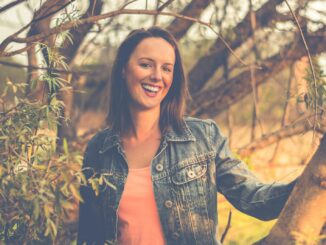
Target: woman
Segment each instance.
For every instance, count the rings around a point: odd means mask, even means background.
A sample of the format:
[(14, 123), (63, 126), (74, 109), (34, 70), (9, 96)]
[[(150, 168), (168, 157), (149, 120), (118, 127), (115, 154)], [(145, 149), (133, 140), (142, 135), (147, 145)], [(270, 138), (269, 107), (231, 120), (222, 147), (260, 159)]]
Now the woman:
[(188, 94), (185, 76), (177, 43), (171, 34), (157, 26), (147, 29), (139, 29), (131, 32), (119, 48), (113, 69), (109, 111), (107, 120), (109, 127), (95, 136), (90, 140), (85, 153), (84, 168), (93, 170), (85, 172), (87, 178), (94, 173), (102, 173), (114, 187), (104, 186), (97, 197), (91, 187), (81, 187), (81, 192), (84, 202), (80, 202), (80, 213), (78, 237), (78, 244), (105, 244), (138, 244), (142, 245), (157, 244), (219, 244), (217, 237), (217, 191), (221, 192), (234, 206), (243, 212), (263, 220), (276, 219), (294, 186), (294, 182), (287, 185), (275, 184), (267, 185), (260, 182), (248, 170), (244, 163), (232, 157), (226, 141), (214, 121), (184, 117), (185, 103)]

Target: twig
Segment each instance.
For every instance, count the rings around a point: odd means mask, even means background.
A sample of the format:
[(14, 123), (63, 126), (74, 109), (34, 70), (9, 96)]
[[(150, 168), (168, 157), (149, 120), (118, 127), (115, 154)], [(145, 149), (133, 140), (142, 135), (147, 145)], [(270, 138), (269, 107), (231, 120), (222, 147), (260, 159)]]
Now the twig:
[[(30, 47), (28, 46), (22, 49), (17, 50), (13, 52), (9, 53), (4, 52), (5, 48), (9, 45), (10, 42), (14, 42), (13, 40), (21, 33), (24, 31), (34, 23), (42, 20), (53, 14), (57, 13), (58, 12), (67, 6), (71, 3), (75, 1), (76, 0), (72, 0), (70, 1), (59, 8), (58, 9), (47, 14), (38, 18), (33, 19), (26, 25), (16, 32), (5, 39), (0, 45), (0, 57), (3, 56), (12, 56), (25, 51)], [(38, 39), (41, 40), (42, 38)]]
[(94, 14), (95, 8), (97, 1), (98, 0), (94, 0), (92, 8), (91, 15), (92, 17)]
[(16, 63), (3, 61), (0, 60), (0, 64), (7, 66), (18, 68), (29, 68), (32, 70), (45, 70), (49, 71), (50, 70), (54, 72), (57, 72), (67, 74), (86, 74), (93, 73), (93, 71), (87, 71), (79, 70), (81, 71), (75, 70), (70, 70), (58, 69), (54, 69), (46, 67), (41, 67), (29, 65), (24, 65)]
[[(246, 67), (251, 65), (246, 64), (233, 50), (221, 34), (214, 30), (214, 29), (210, 23), (201, 22), (197, 22), (208, 27), (214, 32), (231, 53), (240, 63)], [(256, 68), (257, 69), (262, 69), (262, 67), (255, 65), (252, 66)]]
[[(24, 48), (18, 49), (14, 51), (10, 52), (5, 52), (3, 56), (6, 57), (10, 57), (21, 53), (27, 51), (37, 45), (37, 43), (31, 43), (30, 45), (26, 45)], [(0, 53), (1, 55), (1, 50)]]
[[(309, 119), (310, 117), (314, 117), (314, 115), (311, 115), (300, 118), (291, 124), (285, 126), (267, 135), (265, 135), (259, 139), (256, 140), (237, 150), (238, 154), (243, 157), (252, 154), (253, 151), (264, 148), (265, 147), (273, 144), (276, 142), (289, 137), (307, 132), (313, 129), (313, 126), (309, 124)], [(323, 123), (322, 127), (326, 126), (326, 122)]]
[(168, 6), (168, 5), (174, 1), (175, 0), (169, 0), (167, 1), (158, 8), (157, 11), (162, 12), (160, 11), (164, 11), (162, 10)]
[(256, 84), (256, 79), (255, 70), (253, 66), (253, 64), (257, 61), (258, 55), (259, 57), (258, 52), (256, 44), (256, 37), (255, 33), (256, 27), (256, 16), (254, 11), (253, 10), (252, 0), (249, 0), (250, 21), (250, 24), (252, 32), (252, 39), (253, 45), (254, 57), (255, 61), (251, 62), (250, 69), (250, 77), (252, 90), (253, 98), (253, 106), (252, 123), (251, 140), (255, 139), (256, 126), (256, 122), (258, 122), (258, 124), (261, 130), (261, 133), (264, 134), (264, 133), (261, 121), (259, 114), (259, 108), (258, 104), (259, 100), (258, 96), (258, 92)]
[(16, 156), (17, 157), (22, 161), (28, 164), (29, 166), (29, 161), (21, 156), (10, 144), (9, 147), (10, 149)]
[[(311, 56), (310, 51), (306, 42), (302, 29), (296, 16), (294, 12), (288, 2), (288, 0), (285, 0), (285, 2), (291, 13), (300, 32), (301, 37), (303, 42), (308, 56), (310, 68), (313, 76), (314, 86), (315, 92), (316, 97), (317, 95), (317, 81), (315, 72)], [(317, 124), (317, 113), (318, 115), (317, 106), (317, 96), (314, 101), (315, 110), (314, 113), (315, 117), (314, 115), (313, 133), (312, 144), (314, 144), (315, 138), (316, 135), (315, 135)]]
[(70, 4), (74, 2), (76, 0), (70, 0), (70, 1), (64, 4), (57, 9), (53, 10), (53, 11), (41, 16), (42, 17), (37, 18), (36, 16), (35, 19), (32, 20), (28, 25), (33, 23), (38, 22), (44, 19), (45, 19), (50, 16), (60, 11), (65, 8)]
[[(156, 26), (157, 25), (158, 15), (154, 15), (153, 22), (153, 26)], [(156, 10), (158, 10), (159, 6), (160, 0), (156, 0)]]
[(1, 8), (0, 9), (0, 13), (5, 11), (12, 7), (13, 7), (18, 4), (23, 2), (27, 0), (17, 0), (15, 1), (10, 3)]
[(221, 243), (223, 244), (224, 241), (229, 230), (231, 226), (232, 211), (230, 210), (229, 209), (228, 221), (225, 229), (221, 237)]
[[(288, 120), (289, 105), (289, 101), (291, 97), (291, 90), (292, 78), (294, 70), (293, 63), (290, 68), (290, 72), (288, 80), (288, 87), (286, 101), (284, 105), (284, 109), (281, 122), (281, 127), (284, 127), (286, 124)], [(278, 148), (279, 150), (280, 141), (278, 141), (275, 146), (273, 154), (270, 160), (269, 161), (270, 164), (273, 164), (275, 160), (277, 154)]]
[(128, 2), (123, 5), (120, 9), (121, 10), (125, 9), (127, 6), (139, 0), (132, 0)]

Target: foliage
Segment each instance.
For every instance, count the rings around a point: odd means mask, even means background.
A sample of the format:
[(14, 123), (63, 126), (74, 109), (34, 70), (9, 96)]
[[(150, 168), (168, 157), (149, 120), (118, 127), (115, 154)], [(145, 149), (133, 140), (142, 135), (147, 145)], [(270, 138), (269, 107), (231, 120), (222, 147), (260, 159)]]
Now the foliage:
[[(71, 152), (65, 139), (63, 140), (62, 153), (57, 153), (56, 139), (57, 127), (60, 123), (64, 103), (57, 98), (57, 93), (70, 88), (69, 83), (53, 71), (46, 71), (33, 83), (42, 82), (45, 86), (42, 97), (43, 101), (32, 102), (24, 96), (27, 84), (14, 82), (7, 78), (5, 85), (0, 93), (0, 103), (2, 107), (0, 121), (0, 183), (1, 187), (0, 194), (0, 242), (19, 244), (23, 243), (32, 244), (48, 244), (60, 240), (67, 241), (67, 223), (71, 217), (71, 213), (76, 212), (77, 203), (82, 200), (78, 189), (80, 185), (90, 185), (98, 196), (101, 185), (115, 187), (105, 179), (105, 174), (93, 176), (86, 180), (81, 168), (82, 156), (77, 152)], [(46, 51), (50, 66), (53, 70), (59, 67), (68, 68), (64, 61), (64, 57), (57, 53), (55, 48), (51, 49), (41, 42), (39, 51)]]
[[(0, 99), (3, 108), (0, 121), (0, 185), (2, 186), (0, 194), (0, 239), (8, 243), (13, 242), (30, 241), (31, 243), (50, 239), (54, 240), (69, 211), (80, 198), (77, 185), (85, 180), (80, 171), (81, 159), (79, 154), (70, 152), (66, 144), (62, 155), (55, 154), (55, 138), (53, 134), (63, 104), (53, 96), (49, 104), (43, 105), (39, 102), (33, 103), (16, 95), (19, 91), (23, 92), (26, 84), (15, 84), (8, 80)], [(10, 90), (16, 96), (13, 105), (7, 105), (5, 97)]]
[(307, 69), (307, 77), (306, 75), (305, 79), (307, 82), (307, 93), (304, 97), (304, 100), (306, 104), (307, 108), (314, 109), (316, 109), (316, 106), (318, 111), (324, 112), (326, 108), (326, 76), (321, 68), (318, 63), (314, 60), (313, 60), (315, 71), (316, 80), (315, 80), (311, 71), (311, 69)]

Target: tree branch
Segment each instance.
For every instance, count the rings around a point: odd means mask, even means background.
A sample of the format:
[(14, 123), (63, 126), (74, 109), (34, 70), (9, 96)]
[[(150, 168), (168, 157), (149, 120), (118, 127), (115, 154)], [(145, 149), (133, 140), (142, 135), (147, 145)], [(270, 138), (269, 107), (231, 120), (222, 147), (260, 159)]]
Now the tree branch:
[[(245, 157), (250, 155), (255, 151), (259, 149), (262, 149), (268, 146), (278, 142), (281, 140), (292, 136), (301, 134), (310, 130), (314, 130), (314, 125), (313, 124), (312, 126), (308, 119), (314, 117), (314, 115), (308, 117), (306, 117), (290, 125), (285, 126), (278, 130), (274, 132), (267, 135), (265, 135), (259, 139), (253, 141), (247, 145), (241, 148), (237, 151), (240, 156)], [(326, 122), (323, 122), (320, 126), (320, 128), (326, 127)]]
[(175, 0), (167, 0), (167, 1), (160, 6), (159, 6), (157, 10), (160, 12), (164, 10), (164, 8), (165, 8)]
[[(185, 16), (189, 16), (195, 18), (199, 18), (201, 14), (204, 10), (210, 3), (213, 0), (192, 0), (182, 11), (180, 14)], [(176, 18), (176, 19), (172, 21), (168, 27), (166, 29), (172, 33), (177, 40), (180, 40), (187, 32), (194, 22), (184, 19)]]
[[(250, 84), (250, 71), (245, 71), (228, 81), (223, 83), (214, 89), (197, 93), (192, 95), (193, 100), (189, 104), (188, 111), (191, 116), (198, 116), (207, 115), (211, 117), (214, 117), (226, 109), (231, 105), (242, 99), (252, 91)], [(294, 61), (299, 59), (306, 54), (304, 47), (299, 47), (293, 43), (291, 43), (286, 46), (277, 54), (269, 58), (264, 61), (262, 70), (258, 70), (256, 74), (257, 86), (258, 86), (264, 83), (275, 74), (281, 71), (288, 66)], [(308, 37), (310, 41), (311, 51), (311, 55), (326, 51), (325, 40), (326, 25)], [(313, 35), (320, 32), (323, 35)]]
[(17, 63), (9, 62), (0, 60), (0, 64), (7, 66), (18, 68), (28, 68), (32, 70), (45, 70), (49, 71), (50, 70), (54, 72), (66, 74), (80, 74), (78, 75), (87, 74), (94, 74), (94, 71), (78, 70), (73, 70), (55, 69), (46, 67), (42, 67), (30, 65), (24, 65)]
[[(190, 93), (193, 94), (203, 88), (206, 83), (213, 75), (217, 69), (219, 67), (223, 65), (223, 60), (225, 56), (228, 56), (228, 52), (226, 48), (224, 43), (217, 39), (215, 43), (211, 46), (210, 51), (208, 54), (200, 58), (190, 71), (188, 75), (189, 81), (189, 85)], [(275, 20), (283, 20), (284, 16), (280, 14), (276, 11), (276, 6), (283, 2), (285, 0), (270, 0), (265, 3), (262, 7), (255, 12), (256, 20), (256, 28), (259, 29), (259, 28), (271, 26)], [(226, 38), (226, 42), (229, 43), (231, 49), (235, 49), (241, 46), (248, 38), (252, 36), (252, 29), (250, 23), (250, 11), (243, 20), (232, 29), (232, 33), (233, 32), (237, 38), (235, 40), (227, 39)]]
[(1, 13), (19, 4), (20, 3), (28, 1), (26, 0), (17, 0), (15, 1), (10, 3), (1, 8), (0, 9), (0, 13)]

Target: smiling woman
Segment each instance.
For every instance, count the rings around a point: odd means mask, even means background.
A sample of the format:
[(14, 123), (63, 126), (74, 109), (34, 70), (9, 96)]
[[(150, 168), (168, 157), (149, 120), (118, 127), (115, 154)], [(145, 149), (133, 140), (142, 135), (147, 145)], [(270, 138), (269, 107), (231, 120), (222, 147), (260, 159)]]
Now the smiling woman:
[(84, 201), (80, 205), (78, 244), (136, 244), (142, 245), (185, 244), (220, 244), (217, 238), (217, 191), (221, 192), (236, 208), (248, 214), (264, 220), (272, 219), (277, 217), (293, 188), (295, 182), (288, 184), (263, 184), (248, 170), (246, 164), (232, 156), (226, 139), (222, 136), (218, 127), (213, 120), (203, 120), (184, 116), (185, 104), (188, 95), (185, 76), (177, 43), (171, 34), (157, 26), (147, 29), (139, 29), (131, 32), (118, 50), (112, 73), (109, 110), (107, 119), (108, 128), (98, 133), (88, 144), (84, 159), (84, 166), (86, 179), (95, 173), (105, 173), (106, 183), (111, 182), (111, 186), (104, 186), (97, 197), (91, 187), (82, 186), (80, 191)]

